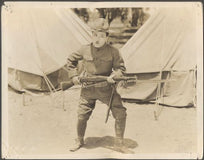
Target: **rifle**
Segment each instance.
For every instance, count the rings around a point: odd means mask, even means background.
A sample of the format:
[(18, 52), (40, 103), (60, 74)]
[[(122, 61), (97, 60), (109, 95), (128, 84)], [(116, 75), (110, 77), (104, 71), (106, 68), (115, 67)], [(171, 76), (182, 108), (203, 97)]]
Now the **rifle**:
[[(87, 83), (92, 82), (93, 84), (95, 83), (106, 82), (108, 77), (106, 76), (92, 76), (90, 77), (79, 77), (79, 80), (82, 85)], [(136, 82), (136, 77), (131, 77), (121, 76), (119, 77), (113, 77), (113, 80), (117, 82), (122, 81), (129, 81)], [(60, 86), (63, 91), (68, 89), (73, 86), (74, 86), (74, 84), (72, 80), (70, 81), (65, 81), (60, 83)]]
[[(128, 82), (143, 83), (163, 83), (171, 81), (175, 81), (175, 79), (167, 80), (137, 80), (136, 76), (129, 77), (125, 76), (122, 76), (118, 77), (113, 77), (113, 80), (117, 82), (122, 81)], [(79, 80), (81, 84), (92, 82), (93, 84), (95, 83), (106, 82), (108, 77), (106, 76), (93, 76), (89, 77), (80, 77)], [(60, 83), (60, 87), (62, 90), (63, 91), (68, 89), (72, 87), (73, 85), (74, 87), (74, 84), (72, 80), (68, 81), (65, 81)], [(87, 87), (89, 86), (88, 84)]]

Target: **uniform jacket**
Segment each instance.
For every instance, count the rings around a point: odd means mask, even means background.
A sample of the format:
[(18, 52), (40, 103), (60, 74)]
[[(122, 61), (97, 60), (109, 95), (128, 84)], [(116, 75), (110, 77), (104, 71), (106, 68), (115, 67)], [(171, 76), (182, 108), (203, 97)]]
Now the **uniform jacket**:
[(83, 76), (99, 75), (108, 76), (113, 73), (117, 75), (122, 75), (125, 71), (124, 61), (121, 56), (118, 50), (110, 45), (106, 43), (103, 47), (99, 48), (95, 48), (91, 42), (91, 44), (83, 46), (77, 51), (73, 53), (68, 57), (67, 62), (67, 67), (69, 71), (69, 77), (72, 78), (75, 76), (78, 76), (77, 69), (77, 65), (79, 60), (82, 60), (83, 69), (84, 71), (82, 72)]

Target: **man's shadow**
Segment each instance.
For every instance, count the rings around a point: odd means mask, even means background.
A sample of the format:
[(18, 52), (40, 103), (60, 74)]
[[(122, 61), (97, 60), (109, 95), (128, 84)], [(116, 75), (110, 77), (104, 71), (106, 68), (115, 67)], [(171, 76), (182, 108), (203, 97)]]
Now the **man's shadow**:
[(115, 143), (115, 138), (111, 136), (105, 136), (103, 137), (89, 137), (85, 139), (85, 143), (84, 148), (88, 149), (92, 149), (100, 147), (108, 149), (119, 152), (128, 154), (132, 154), (135, 153), (131, 150), (129, 149), (133, 149), (137, 147), (138, 145), (136, 141), (130, 139), (126, 139), (126, 137), (123, 142), (123, 147), (122, 149), (116, 146)]

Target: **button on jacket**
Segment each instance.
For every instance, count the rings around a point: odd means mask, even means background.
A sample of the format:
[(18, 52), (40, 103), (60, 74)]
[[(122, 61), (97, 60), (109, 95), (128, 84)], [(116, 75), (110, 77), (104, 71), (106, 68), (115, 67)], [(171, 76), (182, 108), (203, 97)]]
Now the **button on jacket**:
[(76, 52), (73, 53), (68, 57), (67, 62), (67, 67), (69, 71), (69, 77), (71, 78), (75, 76), (78, 76), (77, 69), (77, 65), (79, 60), (83, 61), (82, 66), (83, 64), (83, 76), (101, 75), (105, 76), (109, 76), (112, 72), (116, 75), (122, 75), (125, 71), (126, 70), (124, 64), (124, 62), (118, 50), (110, 45), (106, 43), (103, 47), (99, 48), (94, 47), (92, 43), (91, 44), (83, 46)]

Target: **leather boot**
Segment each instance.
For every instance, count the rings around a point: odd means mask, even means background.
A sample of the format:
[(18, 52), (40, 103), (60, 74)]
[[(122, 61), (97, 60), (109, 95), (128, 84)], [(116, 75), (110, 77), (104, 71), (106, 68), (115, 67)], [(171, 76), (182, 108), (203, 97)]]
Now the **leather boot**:
[(87, 120), (85, 119), (78, 119), (77, 126), (77, 133), (78, 137), (75, 141), (74, 147), (73, 145), (70, 149), (70, 151), (74, 152), (75, 151), (76, 151), (81, 148), (84, 144), (84, 137), (87, 124)]
[(74, 152), (81, 148), (84, 144), (84, 142), (83, 137), (77, 137), (79, 138), (75, 139), (75, 143), (70, 149), (71, 152)]
[(115, 122), (115, 133), (116, 135), (114, 147), (118, 149), (122, 148), (124, 144), (123, 143), (124, 132), (125, 130), (126, 118), (122, 119), (116, 119)]
[(115, 122), (115, 133), (117, 138), (123, 139), (124, 135), (125, 128), (126, 124), (126, 118), (122, 118), (124, 119), (116, 119)]
[(116, 119), (115, 124), (115, 130), (116, 136), (114, 146), (115, 150), (122, 153), (131, 154), (135, 152), (130, 151), (124, 144), (124, 134), (126, 123), (126, 118), (122, 119)]

